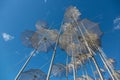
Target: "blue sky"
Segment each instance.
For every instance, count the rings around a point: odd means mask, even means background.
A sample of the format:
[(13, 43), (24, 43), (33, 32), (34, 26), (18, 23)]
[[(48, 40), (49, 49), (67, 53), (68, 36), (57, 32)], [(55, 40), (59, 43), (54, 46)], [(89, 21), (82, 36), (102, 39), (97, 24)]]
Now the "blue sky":
[[(120, 41), (120, 28), (116, 29), (113, 29), (116, 27), (114, 23), (115, 18), (120, 18), (120, 1), (118, 0), (70, 0), (22, 0), (0, 0), (0, 48), (0, 80), (13, 80), (16, 75), (23, 64), (24, 63), (27, 56), (33, 49), (28, 48), (23, 45), (21, 40), (20, 39), (21, 33), (27, 29), (36, 31), (35, 30), (35, 23), (39, 20), (45, 20), (49, 25), (54, 27), (55, 29), (59, 29), (63, 18), (64, 13), (66, 8), (72, 5), (77, 7), (80, 11), (82, 14), (82, 18), (87, 18), (91, 20), (100, 24), (100, 27), (104, 33), (104, 34), (101, 40), (102, 40), (102, 47), (108, 57), (112, 57), (117, 60), (116, 68), (119, 69), (120, 59), (120, 45), (119, 47)], [(27, 69), (34, 67), (35, 68), (39, 68), (49, 60), (51, 56), (51, 54), (52, 53), (48, 54), (41, 53), (33, 57), (31, 61), (27, 67)], [(58, 50), (58, 57), (62, 55), (63, 57), (60, 59), (55, 59), (55, 62), (59, 62), (65, 58), (64, 52)], [(6, 33), (15, 38), (13, 38), (7, 41), (6, 42), (1, 34)], [(49, 64), (42, 69), (45, 73), (48, 69)]]

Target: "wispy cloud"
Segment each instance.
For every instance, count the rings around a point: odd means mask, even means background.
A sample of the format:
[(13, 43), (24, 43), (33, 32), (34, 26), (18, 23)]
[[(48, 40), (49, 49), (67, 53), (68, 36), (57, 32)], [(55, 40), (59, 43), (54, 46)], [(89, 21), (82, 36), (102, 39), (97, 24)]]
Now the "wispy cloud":
[(120, 30), (120, 17), (116, 17), (118, 18), (115, 18), (113, 22), (114, 26), (114, 30)]
[(4, 41), (8, 41), (14, 39), (14, 37), (9, 34), (5, 33), (2, 33), (2, 39), (3, 37)]

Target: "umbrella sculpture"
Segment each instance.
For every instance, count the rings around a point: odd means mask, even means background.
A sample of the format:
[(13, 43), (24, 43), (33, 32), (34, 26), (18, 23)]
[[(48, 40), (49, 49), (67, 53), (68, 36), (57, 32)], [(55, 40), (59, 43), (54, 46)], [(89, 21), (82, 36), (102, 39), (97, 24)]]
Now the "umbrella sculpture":
[(54, 64), (52, 68), (51, 74), (56, 77), (61, 78), (66, 76), (66, 66), (64, 64), (56, 63), (58, 64)]
[[(74, 29), (73, 29), (71, 24), (67, 23), (64, 25), (63, 23), (62, 28), (64, 28), (63, 30), (64, 31), (63, 34), (60, 35), (59, 44), (61, 48), (65, 50), (67, 47), (69, 43), (73, 42), (77, 42), (78, 36), (78, 35)], [(67, 28), (65, 29), (64, 27), (65, 27)]]
[(28, 70), (22, 73), (19, 80), (46, 80), (46, 76), (47, 76), (45, 73), (38, 69), (31, 69), (29, 70)]
[[(113, 66), (114, 60), (108, 58), (105, 54), (101, 47), (101, 38), (103, 34), (99, 27), (98, 23), (92, 22), (91, 20), (87, 19), (82, 19), (80, 18), (81, 14), (79, 10), (75, 7), (74, 6), (70, 6), (70, 7), (66, 9), (62, 23), (59, 32), (55, 30), (48, 29), (48, 25), (43, 21), (38, 21), (35, 26), (36, 26), (37, 31), (32, 31), (28, 30), (24, 32), (23, 31), (22, 38), (23, 44), (27, 46), (27, 47), (31, 47), (35, 49), (30, 55), (30, 56), (25, 63), (22, 68), (19, 72), (15, 79), (16, 80), (20, 77), (21, 80), (25, 80), (27, 76), (27, 80), (38, 80), (39, 77), (39, 80), (48, 80), (51, 78), (50, 76), (52, 73), (53, 77), (62, 78), (62, 77), (67, 79), (68, 80), (69, 74), (73, 73), (73, 76), (74, 80), (106, 80), (102, 72), (107, 73), (108, 71), (110, 78), (109, 80), (119, 80), (120, 76), (118, 72), (115, 70)], [(32, 57), (35, 53), (36, 51), (43, 52), (47, 52), (51, 50), (51, 48), (53, 49), (53, 53), (48, 71), (47, 76), (42, 72), (38, 70), (37, 69), (38, 73), (34, 72), (34, 70), (29, 70), (25, 72), (23, 72), (23, 71)], [(66, 52), (67, 56), (66, 61), (66, 65), (60, 64), (61, 63), (54, 64), (54, 60), (56, 55), (57, 46), (58, 46)], [(96, 56), (99, 56), (101, 61), (103, 64), (103, 66), (100, 66), (96, 58)], [(107, 71), (105, 71), (101, 68), (104, 67), (104, 65)], [(88, 68), (92, 69), (91, 70), (91, 72), (89, 74)], [(83, 75), (79, 75), (80, 77), (76, 76), (80, 73)], [(40, 79), (40, 78), (44, 76), (44, 78)], [(93, 76), (90, 75), (92, 72)], [(70, 63), (69, 61), (68, 57), (69, 59), (70, 57)], [(98, 76), (95, 75), (97, 74)]]
[(33, 48), (32, 44), (31, 39), (35, 32), (31, 30), (25, 30), (22, 34), (21, 39), (22, 41), (25, 46)]
[[(64, 17), (64, 20), (65, 22), (74, 22), (74, 19), (77, 20), (79, 19), (79, 16), (82, 14), (79, 11), (76, 7), (71, 6), (68, 8), (67, 9), (64, 15), (65, 17)], [(74, 18), (74, 19), (73, 18)]]
[[(54, 46), (54, 45), (56, 41), (58, 35), (57, 31), (53, 30), (44, 29), (42, 30), (34, 32), (36, 33), (32, 36), (31, 40), (33, 47), (39, 51), (47, 52), (52, 48), (53, 50)], [(39, 44), (38, 45), (38, 43), (39, 43)]]
[(43, 21), (39, 21), (41, 20), (37, 21), (35, 25), (37, 30), (39, 31), (40, 30), (44, 29), (48, 29), (48, 25), (47, 22)]
[[(93, 57), (93, 53), (97, 52), (93, 50), (95, 49), (93, 48), (95, 47), (96, 50), (98, 50), (100, 51), (101, 49), (99, 50), (99, 47), (98, 45), (97, 47), (96, 44), (97, 43), (93, 40), (91, 38), (89, 34), (92, 33), (96, 34), (99, 36), (97, 37), (101, 36), (101, 32), (100, 34), (99, 30), (100, 32), (99, 27), (97, 32), (95, 32), (95, 29), (91, 27), (94, 27), (96, 25), (91, 24), (93, 23), (87, 20), (85, 21), (80, 21), (78, 17), (80, 16), (78, 15), (77, 17), (73, 15), (77, 13), (78, 14), (80, 14), (79, 10), (74, 7), (71, 7), (67, 9), (65, 14), (65, 18), (66, 20), (65, 20), (67, 23), (67, 20), (69, 20), (68, 23), (69, 22), (72, 21), (70, 22), (74, 25), (73, 29), (76, 25), (76, 27), (78, 31), (78, 33), (82, 34), (81, 35), (81, 39), (83, 39), (83, 43), (84, 42), (86, 47), (88, 51), (91, 55), (92, 57), (91, 58), (93, 61), (98, 72), (101, 79), (102, 80), (104, 80), (103, 76), (100, 70), (99, 65), (98, 65), (96, 60), (94, 56)], [(92, 49), (89, 43), (88, 44), (88, 40), (92, 43), (92, 45), (95, 45), (95, 46), (94, 46), (93, 46), (92, 47)], [(105, 59), (103, 61), (105, 65), (106, 64), (108, 68), (108, 65)], [(87, 41), (86, 39), (86, 35), (85, 37), (86, 33), (89, 38)], [(100, 38), (95, 38), (98, 40)], [(109, 73), (111, 74), (110, 70)], [(67, 13), (68, 15), (69, 16), (66, 15)], [(72, 19), (73, 20), (71, 20), (68, 19)], [(113, 75), (110, 76), (113, 77)], [(89, 27), (91, 28), (86, 28)], [(103, 57), (101, 58), (103, 59)], [(87, 23), (84, 23), (85, 22)], [(88, 27), (85, 27), (86, 26)], [(101, 52), (100, 53), (101, 55)]]
[[(22, 38), (23, 44), (29, 47), (35, 48), (34, 49), (30, 54), (30, 55), (21, 69), (15, 78), (15, 80), (18, 80), (21, 74), (25, 68), (28, 64), (31, 59), (36, 52), (37, 51), (41, 51), (48, 52), (46, 51), (51, 50), (49, 49), (54, 47), (54, 43), (56, 42), (57, 36), (58, 35), (56, 31), (54, 30), (44, 29), (44, 27), (45, 26), (40, 26), (43, 27), (42, 29), (41, 27), (42, 31), (41, 29), (40, 31), (40, 27), (38, 32), (37, 30), (36, 32), (28, 30), (22, 33)], [(42, 49), (41, 46), (42, 46), (44, 45), (44, 46)]]

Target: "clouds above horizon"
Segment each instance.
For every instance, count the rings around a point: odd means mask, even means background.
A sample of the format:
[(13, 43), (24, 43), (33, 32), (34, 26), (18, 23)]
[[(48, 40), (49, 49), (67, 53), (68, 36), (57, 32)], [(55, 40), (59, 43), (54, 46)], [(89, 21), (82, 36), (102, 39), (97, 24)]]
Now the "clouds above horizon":
[(114, 19), (113, 22), (114, 26), (114, 30), (120, 30), (120, 17), (118, 17)]
[(7, 42), (7, 41), (15, 39), (14, 38), (14, 37), (7, 33), (2, 33), (2, 38), (5, 39), (3, 40)]

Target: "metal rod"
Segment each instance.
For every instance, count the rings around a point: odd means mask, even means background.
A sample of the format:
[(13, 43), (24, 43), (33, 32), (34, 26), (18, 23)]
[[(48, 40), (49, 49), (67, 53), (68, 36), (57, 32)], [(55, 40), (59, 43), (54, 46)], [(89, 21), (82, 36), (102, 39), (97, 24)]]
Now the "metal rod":
[(105, 61), (100, 52), (99, 55), (101, 59), (109, 73), (112, 79), (115, 80), (113, 75), (112, 74)]
[[(68, 67), (66, 67), (66, 75), (66, 80), (68, 80)], [(66, 66), (68, 65), (68, 56), (67, 54), (66, 61)]]
[(15, 78), (15, 80), (18, 80), (21, 74), (31, 59), (34, 54), (36, 53), (37, 49), (36, 49), (34, 50), (33, 50), (25, 63)]
[(75, 59), (72, 54), (72, 58), (73, 66), (73, 72), (74, 80), (76, 80), (76, 74), (75, 63)]
[(92, 59), (94, 63), (98, 73), (101, 79), (101, 80), (105, 80), (104, 79), (101, 72), (99, 67), (97, 63), (95, 58), (94, 57), (93, 55)]
[(56, 41), (56, 42), (53, 53), (51, 61), (48, 72), (46, 80), (49, 80), (52, 68), (54, 60), (56, 53), (57, 46), (58, 44), (61, 31), (61, 27), (59, 33), (57, 40)]

